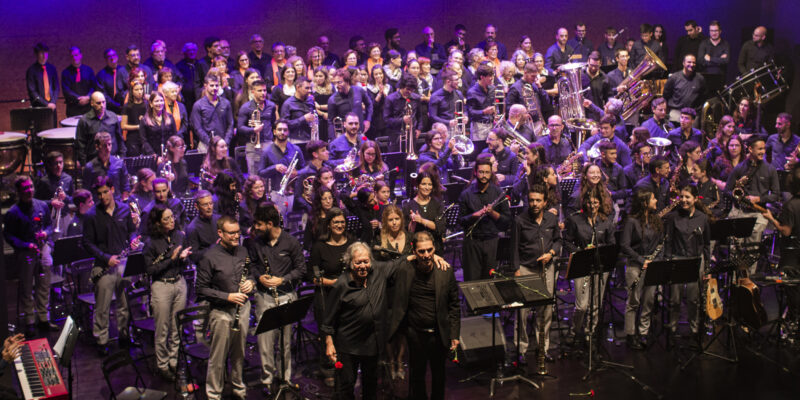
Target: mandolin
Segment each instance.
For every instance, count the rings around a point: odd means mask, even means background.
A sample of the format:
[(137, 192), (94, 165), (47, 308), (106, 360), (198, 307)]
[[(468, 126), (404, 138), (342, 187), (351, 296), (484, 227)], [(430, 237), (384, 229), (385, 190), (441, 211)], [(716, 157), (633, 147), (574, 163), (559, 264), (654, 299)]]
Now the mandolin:
[(708, 315), (711, 320), (715, 320), (719, 318), (723, 313), (722, 303), (721, 299), (719, 295), (718, 286), (718, 281), (714, 278), (712, 278), (707, 281), (706, 286), (706, 311)]

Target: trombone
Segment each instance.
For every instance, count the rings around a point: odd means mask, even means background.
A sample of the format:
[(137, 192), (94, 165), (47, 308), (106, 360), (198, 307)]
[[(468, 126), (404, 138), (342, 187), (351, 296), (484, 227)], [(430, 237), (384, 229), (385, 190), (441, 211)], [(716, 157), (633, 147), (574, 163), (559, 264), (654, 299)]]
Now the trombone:
[(413, 119), (413, 108), (411, 103), (409, 99), (406, 99), (406, 105), (404, 115), (408, 117), (412, 120), (404, 126), (404, 136), (406, 143), (406, 151), (407, 155), (406, 160), (413, 161), (418, 159), (414, 146), (415, 142), (414, 138)]
[(493, 125), (495, 128), (504, 120), (505, 116), (505, 111), (506, 107), (505, 100), (505, 93), (502, 89), (498, 88), (494, 90), (494, 105), (495, 111)]
[(455, 131), (452, 138), (455, 140), (454, 149), (461, 155), (470, 155), (474, 150), (474, 144), (466, 134), (466, 124), (464, 110), (464, 101), (460, 99), (455, 101), (455, 109), (454, 114), (456, 122)]

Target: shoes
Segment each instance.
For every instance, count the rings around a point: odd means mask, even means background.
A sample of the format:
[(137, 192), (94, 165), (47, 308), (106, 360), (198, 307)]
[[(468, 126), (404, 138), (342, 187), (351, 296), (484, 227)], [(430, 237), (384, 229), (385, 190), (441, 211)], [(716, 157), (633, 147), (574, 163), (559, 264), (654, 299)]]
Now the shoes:
[(109, 354), (109, 349), (107, 344), (97, 344), (97, 351), (99, 356), (104, 358), (108, 356)]
[(169, 370), (159, 370), (158, 372), (158, 376), (164, 380), (168, 382), (173, 382), (177, 379), (175, 375), (172, 371), (168, 369)]
[(37, 323), (37, 328), (42, 332), (46, 332), (51, 331), (49, 332), (59, 331), (61, 328), (57, 325), (53, 323), (50, 321), (41, 321)]
[(545, 361), (549, 363), (555, 363), (555, 359), (550, 355), (551, 354), (545, 353)]
[(119, 347), (122, 348), (126, 349), (130, 347), (131, 345), (130, 337), (129, 336), (124, 334), (120, 334), (118, 338)]
[(634, 335), (627, 335), (626, 338), (626, 343), (628, 348), (634, 350), (643, 350), (643, 347), (641, 343), (638, 338)]

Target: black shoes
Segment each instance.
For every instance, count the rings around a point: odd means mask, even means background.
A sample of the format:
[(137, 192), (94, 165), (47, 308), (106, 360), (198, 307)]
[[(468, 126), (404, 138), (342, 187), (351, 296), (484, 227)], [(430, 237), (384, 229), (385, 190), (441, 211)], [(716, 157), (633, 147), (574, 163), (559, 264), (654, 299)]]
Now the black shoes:
[(640, 351), (638, 350), (643, 350), (644, 348), (638, 337), (634, 335), (627, 335), (626, 338), (626, 343), (628, 348), (630, 349)]

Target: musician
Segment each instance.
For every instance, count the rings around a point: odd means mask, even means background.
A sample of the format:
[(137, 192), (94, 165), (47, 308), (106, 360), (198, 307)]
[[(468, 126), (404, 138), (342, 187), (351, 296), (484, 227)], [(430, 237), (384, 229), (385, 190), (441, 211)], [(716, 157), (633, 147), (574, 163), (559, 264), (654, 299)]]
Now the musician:
[(442, 198), (444, 191), (438, 179), (435, 175), (425, 172), (417, 174), (416, 183), (416, 195), (403, 204), (403, 212), (404, 220), (408, 222), (407, 227), (407, 231), (411, 234), (424, 231), (429, 233), (438, 251), (443, 251), (443, 238), (445, 231), (447, 221), (445, 219), (445, 208), (442, 202)]
[(599, 146), (601, 156), (594, 161), (601, 169), (606, 179), (606, 185), (611, 195), (612, 201), (625, 200), (630, 194), (627, 189), (627, 179), (621, 166), (617, 162), (617, 145), (613, 142), (601, 142)]
[[(380, 233), (374, 237), (373, 244), (376, 259), (382, 261), (390, 261), (398, 258), (402, 256), (412, 254), (412, 236), (414, 235), (406, 230), (407, 225), (403, 210), (398, 206), (392, 203), (388, 203), (382, 208)], [(397, 376), (397, 371), (401, 368), (399, 360), (403, 359), (402, 354), (404, 347), (400, 341), (389, 344), (389, 354), (392, 364), (393, 374)], [(397, 344), (398, 348), (394, 351), (392, 351), (393, 344)]]
[(166, 112), (166, 103), (165, 96), (161, 93), (157, 91), (153, 91), (150, 95), (146, 107), (146, 111), (144, 116), (140, 121), (140, 132), (144, 140), (143, 147), (144, 154), (164, 154), (166, 151), (164, 145), (169, 138), (177, 133), (175, 122), (171, 114)]
[(148, 168), (140, 168), (135, 175), (135, 183), (132, 188), (131, 193), (128, 199), (127, 203), (136, 203), (140, 210), (154, 199), (153, 188), (153, 182), (156, 177), (155, 172)]
[(193, 109), (193, 105), (197, 98), (197, 94), (202, 88), (202, 78), (198, 75), (202, 72), (196, 59), (198, 47), (194, 42), (186, 42), (181, 49), (184, 58), (176, 64), (177, 71), (183, 77), (183, 83), (181, 87), (181, 96), (185, 104), (187, 110)]
[(118, 66), (118, 56), (115, 50), (110, 47), (103, 52), (104, 58), (106, 62), (106, 66), (97, 72), (96, 77), (96, 89), (104, 94), (107, 103), (108, 109), (116, 113), (121, 112), (121, 104), (116, 100), (117, 96), (117, 91), (115, 83), (118, 71), (121, 66)]
[(103, 356), (108, 355), (109, 325), (109, 310), (113, 295), (117, 297), (115, 313), (119, 335), (119, 347), (127, 347), (130, 343), (128, 328), (129, 312), (124, 288), (129, 284), (117, 267), (124, 262), (124, 252), (126, 248), (135, 249), (139, 247), (140, 242), (131, 209), (125, 204), (116, 199), (114, 182), (107, 176), (99, 176), (92, 181), (95, 194), (99, 201), (88, 213), (84, 223), (82, 247), (95, 259), (91, 274), (95, 287), (95, 297), (96, 301), (93, 314), (93, 334), (97, 342), (98, 352)]
[(168, 182), (165, 178), (157, 178), (153, 180), (153, 190), (154, 198), (150, 203), (145, 205), (142, 209), (142, 223), (140, 227), (140, 232), (148, 235), (149, 229), (147, 225), (149, 221), (147, 217), (151, 211), (157, 206), (162, 206), (170, 209), (173, 216), (173, 221), (176, 228), (182, 231), (187, 222), (183, 204), (180, 199), (173, 197), (169, 187)]
[(692, 54), (688, 54), (683, 57), (683, 69), (670, 75), (664, 87), (664, 97), (667, 101), (667, 105), (670, 110), (669, 118), (673, 121), (679, 120), (680, 114), (683, 114), (683, 109), (688, 108), (698, 109), (702, 104), (705, 99), (706, 84), (703, 76), (696, 73), (696, 56)]
[[(265, 311), (297, 299), (293, 285), (305, 275), (306, 267), (301, 245), (298, 240), (281, 228), (281, 216), (275, 205), (263, 203), (256, 208), (254, 216), (253, 235), (245, 240), (244, 244), (253, 262), (254, 276), (258, 278), (256, 286), (258, 290), (255, 294), (257, 320), (260, 320)], [(278, 364), (274, 352), (276, 341), (281, 340), (277, 329), (262, 333), (258, 337), (259, 352), (261, 359), (261, 382), (267, 387), (272, 385), (274, 375), (278, 374), (281, 381), (289, 382), (292, 375), (291, 348), (291, 324), (281, 328), (283, 332), (282, 343), (277, 344), (282, 350), (282, 360), (283, 372), (277, 374)]]
[[(373, 107), (372, 102), (364, 89), (357, 86), (351, 86), (351, 74), (345, 67), (332, 72), (331, 83), (336, 87), (336, 93), (328, 99), (328, 119), (329, 125), (328, 138), (335, 138), (334, 121), (337, 117), (344, 119), (350, 113), (354, 113), (358, 118), (363, 133), (369, 130), (373, 112)], [(331, 145), (333, 151), (333, 141)]]
[(468, 54), (471, 50), (471, 46), (465, 41), (465, 37), (467, 30), (464, 25), (459, 23), (455, 25), (454, 30), (454, 38), (445, 44), (444, 47), (449, 50), (455, 47), (461, 51)]
[(733, 169), (735, 167), (747, 158), (746, 148), (744, 147), (745, 141), (738, 135), (734, 135), (728, 140), (721, 157), (718, 157), (714, 163), (714, 167), (718, 174), (721, 183), (720, 188), (724, 189), (729, 176)]
[[(319, 116), (314, 114), (315, 108), (314, 97), (310, 96), (311, 88), (311, 84), (307, 77), (300, 76), (295, 85), (296, 90), (294, 96), (285, 101), (281, 109), (280, 115), (284, 119), (288, 120), (290, 135), (290, 141), (295, 144), (306, 143), (311, 139), (311, 133), (313, 124), (317, 124), (316, 128), (319, 137)], [(315, 140), (319, 140), (318, 136)]]
[[(615, 244), (615, 230), (614, 221), (612, 217), (611, 200), (607, 191), (599, 184), (590, 189), (582, 189), (580, 198), (581, 212), (574, 213), (566, 219), (563, 245), (569, 254), (579, 250)], [(575, 279), (575, 306), (572, 329), (577, 342), (583, 342), (585, 337), (594, 332), (599, 320), (598, 310), (602, 305), (604, 291), (609, 273), (605, 272), (599, 277), (593, 277), (591, 282), (585, 277)], [(587, 324), (585, 320), (589, 307), (591, 290), (594, 294), (593, 305), (589, 318), (592, 325)]]
[(219, 136), (212, 136), (209, 142), (209, 147), (201, 167), (201, 186), (208, 189), (213, 183), (215, 177), (224, 171), (228, 171), (232, 177), (234, 177), (236, 182), (240, 184), (243, 180), (243, 176), (240, 170), (239, 165), (235, 160), (228, 156), (229, 151), (227, 143), (225, 139)]
[(97, 155), (97, 151), (91, 143), (97, 133), (102, 132), (108, 132), (112, 147), (109, 154), (119, 155), (123, 156), (128, 152), (122, 135), (120, 122), (116, 114), (106, 109), (106, 103), (105, 96), (100, 92), (94, 92), (91, 96), (91, 104), (92, 110), (83, 115), (80, 119), (76, 128), (76, 134), (75, 151), (76, 159), (82, 167), (90, 160)]
[[(532, 182), (550, 184), (554, 187), (558, 184), (558, 177), (555, 170), (544, 159), (544, 149), (539, 143), (532, 143), (528, 146), (520, 149), (524, 154), (524, 161), (520, 163), (519, 169), (515, 176), (515, 180), (512, 189), (513, 198), (523, 200), (529, 189)], [(552, 205), (558, 208), (558, 203)], [(553, 176), (549, 176), (551, 171)]]
[(557, 30), (555, 37), (556, 42), (547, 49), (545, 56), (545, 63), (544, 65), (547, 70), (554, 71), (558, 69), (562, 65), (569, 63), (574, 53), (574, 48), (568, 44), (568, 32), (566, 28), (562, 27)]
[(38, 178), (35, 185), (35, 198), (41, 200), (47, 201), (52, 210), (60, 209), (72, 201), (72, 196), (74, 188), (72, 176), (64, 172), (64, 158), (62, 153), (58, 151), (50, 151), (45, 157), (45, 174)]
[(629, 87), (620, 84), (627, 78), (628, 78), (631, 72), (629, 66), (628, 67), (630, 57), (628, 51), (620, 46), (614, 53), (614, 57), (616, 68), (606, 74), (608, 86), (614, 95), (618, 95), (627, 91)]
[(151, 280), (151, 304), (155, 325), (155, 351), (158, 374), (167, 381), (174, 381), (177, 364), (180, 329), (177, 325), (175, 315), (185, 307), (187, 298), (187, 285), (181, 274), (192, 248), (183, 248), (184, 234), (175, 224), (175, 220), (171, 209), (158, 203), (149, 210), (147, 221), (149, 239), (145, 244), (143, 251), (147, 272)]
[(140, 131), (140, 127), (141, 121), (146, 112), (145, 96), (144, 91), (144, 83), (137, 71), (142, 72), (137, 68), (131, 76), (131, 81), (129, 84), (129, 90), (123, 93), (122, 98), (123, 107), (121, 115), (122, 119), (120, 125), (123, 130), (127, 151), (127, 155), (133, 157), (143, 153), (143, 136)]
[(192, 247), (192, 252), (189, 259), (195, 264), (199, 263), (205, 253), (218, 239), (216, 225), (220, 216), (214, 212), (214, 203), (212, 195), (208, 190), (199, 190), (195, 193), (194, 200), (198, 213), (186, 227), (186, 236), (184, 248)]
[[(615, 27), (606, 27), (604, 34), (604, 42), (596, 47), (601, 56), (602, 66), (606, 67), (615, 65), (619, 66), (619, 61), (617, 58), (619, 49), (625, 49), (623, 43), (618, 43), (617, 39), (619, 35)], [(625, 57), (625, 68), (621, 69), (623, 71), (627, 69), (627, 65), (628, 57)], [(613, 89), (615, 86), (610, 82)], [(629, 56), (626, 49), (626, 56)]]
[[(520, 104), (527, 107), (527, 101), (523, 95), (524, 91), (523, 88), (525, 84), (530, 85), (533, 90), (534, 95), (538, 97), (538, 103), (541, 108), (540, 113), (545, 117), (553, 113), (553, 106), (550, 98), (544, 90), (538, 78), (538, 69), (534, 63), (527, 63), (523, 69), (523, 74), (522, 78), (513, 84), (509, 89), (505, 99), (506, 107), (511, 107), (516, 104)], [(534, 122), (538, 121), (538, 115), (532, 113), (531, 117)]]
[[(763, 207), (767, 203), (779, 201), (780, 197), (780, 187), (777, 172), (771, 165), (764, 161), (764, 156), (766, 149), (764, 138), (757, 136), (752, 136), (747, 142), (749, 153), (747, 159), (733, 168), (728, 178), (725, 188), (725, 192), (732, 193), (735, 188), (740, 187), (744, 194), (743, 198), (737, 201), (728, 216), (730, 218), (756, 218), (756, 223), (752, 235), (744, 240), (748, 243), (760, 243), (762, 234), (768, 222), (758, 211), (753, 211), (749, 204), (755, 204)], [(752, 274), (756, 272), (757, 262), (750, 266), (748, 273)]]
[[(244, 144), (248, 170), (248, 174), (253, 174), (257, 173), (257, 168), (261, 162), (261, 150), (255, 147), (260, 143), (262, 147), (273, 138), (269, 128), (273, 125), (276, 119), (276, 104), (267, 99), (267, 83), (259, 79), (249, 85), (249, 90), (253, 99), (243, 104), (239, 109), (237, 119), (237, 135), (239, 144)], [(253, 113), (258, 110), (260, 118), (257, 120), (253, 120)]]
[(149, 89), (155, 87), (155, 83), (154, 74), (151, 68), (145, 65), (141, 65), (141, 56), (140, 51), (136, 45), (130, 45), (126, 50), (126, 59), (127, 63), (118, 69), (117, 78), (115, 83), (118, 95), (126, 91), (130, 90), (130, 77), (133, 73), (135, 69), (139, 69), (144, 73), (145, 79), (142, 83), (148, 85), (148, 90), (145, 91), (149, 93)]
[[(710, 257), (710, 212), (698, 197), (699, 193), (695, 185), (686, 185), (681, 188), (680, 195), (679, 208), (667, 215), (664, 225), (667, 238), (665, 242), (665, 258), (684, 257), (690, 258), (697, 257), (702, 257), (697, 277), (699, 281), (705, 273)], [(699, 290), (697, 281), (686, 284), (686, 298), (688, 319), (690, 330), (693, 336), (698, 333), (700, 320), (697, 310)], [(681, 302), (681, 284), (672, 284), (670, 298), (670, 313), (668, 327), (674, 337), (678, 335), (677, 328)]]
[(51, 214), (47, 202), (34, 198), (34, 182), (26, 175), (19, 175), (14, 182), (18, 201), (9, 209), (4, 218), (4, 238), (13, 247), (16, 259), (16, 265), (20, 266), (19, 297), (20, 314), (24, 316), (24, 322), (30, 337), (35, 334), (34, 323), (38, 324), (42, 331), (55, 330), (60, 329), (50, 322), (48, 312), (51, 272), (53, 260), (51, 255), (52, 245), (50, 238), (53, 232)]
[(448, 57), (446, 49), (441, 43), (435, 43), (435, 32), (430, 26), (426, 26), (422, 31), (425, 40), (414, 48), (415, 52), (418, 57), (424, 57), (432, 61), (432, 68), (437, 74)]
[(553, 165), (561, 165), (567, 159), (574, 149), (569, 138), (570, 133), (568, 131), (566, 136), (562, 136), (564, 126), (562, 118), (558, 115), (552, 115), (548, 120), (548, 127), (550, 134), (540, 138), (536, 141), (543, 146), (546, 156), (547, 161)]
[(191, 115), (191, 125), (197, 136), (198, 143), (197, 146), (199, 152), (208, 152), (209, 142), (212, 136), (219, 136), (224, 138), (226, 142), (230, 142), (233, 136), (233, 131), (234, 125), (232, 111), (230, 102), (223, 97), (219, 96), (220, 81), (216, 75), (210, 74), (204, 78), (204, 95), (194, 103)]
[(744, 75), (748, 73), (753, 69), (773, 59), (775, 54), (773, 46), (766, 42), (767, 32), (767, 28), (763, 26), (759, 26), (753, 30), (752, 39), (744, 43), (739, 53), (737, 64), (740, 75)]
[(668, 133), (675, 129), (673, 124), (667, 117), (667, 101), (662, 97), (656, 97), (651, 103), (651, 109), (653, 113), (653, 117), (645, 121), (641, 126), (648, 129), (650, 133), (650, 137), (661, 137), (665, 138), (670, 134)]
[(708, 207), (711, 212), (715, 214), (720, 212), (719, 208), (719, 204), (721, 200), (721, 195), (718, 186), (711, 177), (713, 172), (711, 160), (703, 159), (698, 161), (691, 170), (691, 179), (697, 185), (699, 195), (703, 203)]
[[(609, 84), (605, 74), (600, 68), (601, 64), (599, 52), (593, 51), (588, 56), (588, 61), (585, 70), (586, 73), (581, 76), (582, 82), (581, 81), (582, 89), (590, 89), (584, 94), (584, 98), (589, 100), (599, 107), (603, 107), (612, 95), (612, 88)], [(596, 114), (595, 118), (599, 119), (600, 115), (590, 109), (590, 114)]]
[[(300, 147), (292, 143), (288, 140), (289, 130), (288, 122), (284, 119), (279, 119), (273, 125), (273, 142), (266, 146), (262, 154), (263, 163), (258, 167), (259, 175), (270, 182), (268, 185), (274, 190), (278, 190), (284, 174), (291, 173), (290, 179), (297, 176), (297, 171), (305, 166), (305, 162)], [(297, 162), (293, 171), (288, 171), (291, 162), (296, 156)]]
[[(696, 111), (690, 107), (685, 107), (680, 110), (680, 124), (678, 128), (671, 130), (667, 137), (672, 143), (672, 154), (677, 154), (677, 151), (685, 142), (692, 141), (698, 144), (703, 142), (703, 132), (700, 130), (694, 127), (696, 116)], [(671, 161), (674, 162), (678, 162), (677, 157), (673, 155)]]
[(434, 267), (434, 240), (428, 232), (419, 232), (414, 235), (413, 250), (416, 260), (403, 262), (396, 273), (389, 331), (389, 337), (402, 333), (407, 337), (409, 349), (409, 392), (411, 398), (427, 398), (426, 382), (425, 376), (429, 363), (431, 371), (431, 399), (445, 399), (445, 364), (449, 353), (456, 350), (459, 344), (460, 322), (459, 299), (455, 276), (451, 270), (445, 271)]
[[(348, 113), (343, 121), (345, 130), (344, 134), (339, 136), (330, 143), (331, 159), (331, 163), (335, 165), (342, 164), (346, 158), (354, 149), (358, 149), (366, 139), (359, 131), (359, 116), (355, 113)], [(353, 168), (356, 164), (357, 160), (353, 159)]]
[(108, 177), (115, 187), (119, 188), (119, 192), (114, 193), (115, 198), (121, 198), (125, 199), (130, 191), (130, 184), (128, 180), (128, 172), (124, 162), (119, 158), (111, 155), (113, 146), (111, 135), (107, 132), (98, 132), (94, 137), (94, 147), (96, 156), (83, 166), (83, 182), (87, 185), (95, 180), (98, 176), (104, 176)]
[(578, 150), (584, 154), (588, 154), (589, 150), (597, 143), (605, 139), (616, 144), (618, 155), (618, 161), (621, 166), (626, 166), (632, 163), (630, 149), (624, 141), (615, 134), (615, 128), (617, 120), (615, 115), (609, 113), (602, 117), (598, 125), (601, 134), (594, 135), (585, 140)]
[[(431, 94), (428, 110), (430, 118), (435, 122), (439, 122), (444, 124), (452, 130), (456, 128), (457, 121), (455, 111), (457, 101), (465, 102), (465, 96), (458, 90), (459, 79), (456, 73), (450, 70), (446, 70), (441, 73), (442, 87)], [(463, 115), (463, 123), (466, 127), (470, 120), (468, 115)], [(465, 103), (464, 105), (464, 114), (468, 111)]]
[(681, 161), (677, 168), (678, 178), (673, 177), (679, 187), (681, 187), (689, 183), (692, 177), (693, 171), (698, 162), (703, 159), (703, 153), (702, 149), (698, 143), (693, 141), (688, 141), (683, 143), (678, 150), (681, 157)]
[(735, 132), (735, 124), (732, 117), (729, 115), (724, 115), (719, 121), (717, 125), (717, 129), (712, 139), (707, 142), (707, 149), (708, 153), (707, 158), (712, 161), (723, 155), (726, 145)]
[[(798, 231), (798, 210), (800, 190), (800, 164), (795, 164), (791, 167), (788, 181), (789, 191), (793, 196), (783, 204), (780, 216), (777, 220), (768, 209), (761, 215), (774, 225), (784, 239), (778, 242), (781, 244), (781, 256), (779, 266), (787, 279), (796, 279), (800, 278), (798, 267), (799, 260), (797, 250), (797, 239), (800, 235)], [(787, 320), (796, 327), (800, 316), (800, 299), (797, 286), (787, 285), (782, 288), (787, 298), (788, 311)], [(795, 329), (794, 334), (796, 339), (797, 332)]]
[(84, 223), (89, 210), (95, 205), (90, 191), (83, 189), (77, 189), (72, 197), (72, 201), (75, 206), (75, 212), (67, 227), (65, 236), (69, 236), (82, 235)]
[(709, 24), (709, 37), (703, 40), (700, 44), (698, 50), (698, 59), (708, 86), (709, 93), (715, 93), (723, 87), (730, 59), (730, 45), (725, 39), (721, 38), (721, 27), (720, 22), (716, 20), (712, 20)]
[[(240, 229), (238, 223), (229, 216), (221, 216), (217, 222), (217, 228), (219, 243), (209, 248), (199, 262), (197, 269), (196, 288), (199, 300), (207, 300), (211, 307), (208, 325), (211, 336), (210, 355), (208, 361), (206, 381), (206, 394), (209, 399), (220, 399), (225, 379), (230, 381), (235, 395), (243, 399), (246, 395), (246, 387), (243, 381), (243, 368), (246, 337), (249, 329), (250, 305), (248, 294), (253, 291), (258, 278), (256, 268), (249, 259), (247, 250), (239, 244)], [(231, 370), (230, 375), (226, 374), (226, 362), (229, 358)], [(238, 326), (238, 331), (231, 330), (233, 326)]]
[(48, 63), (49, 51), (49, 47), (41, 42), (35, 45), (33, 50), (37, 60), (26, 70), (26, 84), (29, 99), (33, 107), (46, 107), (52, 109), (54, 113), (53, 121), (56, 121), (56, 104), (59, 93), (58, 73), (54, 65)]
[[(645, 142), (639, 142), (634, 145), (632, 151), (632, 163), (622, 169), (626, 179), (626, 186), (630, 192), (637, 182), (649, 174), (648, 167), (653, 155), (652, 146)], [(638, 127), (637, 129), (643, 129), (645, 128)]]
[(538, 116), (532, 117), (526, 107), (520, 104), (514, 104), (509, 106), (508, 113), (506, 120), (506, 129), (508, 130), (513, 129), (517, 134), (530, 142), (534, 142), (537, 136), (532, 123), (530, 122), (534, 119), (538, 120)]
[[(625, 274), (627, 297), (625, 309), (624, 325), (627, 348), (634, 350), (642, 350), (646, 344), (652, 317), (656, 286), (645, 286), (645, 272), (655, 254), (658, 246), (663, 245), (664, 229), (662, 221), (657, 214), (658, 200), (653, 192), (645, 191), (639, 191), (634, 194), (632, 205), (632, 212), (625, 220), (620, 243), (621, 252), (628, 259)], [(640, 313), (638, 326), (636, 322), (637, 313)]]
[[(733, 111), (733, 116), (736, 126), (736, 131), (745, 140), (752, 134), (760, 135), (766, 138), (768, 134), (759, 117), (761, 112), (759, 104), (755, 103), (748, 97), (743, 97), (739, 102), (737, 109)], [(755, 105), (755, 111), (751, 111), (753, 105)]]
[(375, 181), (382, 180), (387, 176), (388, 171), (388, 166), (384, 163), (381, 155), (380, 148), (376, 142), (369, 140), (362, 142), (358, 152), (358, 160), (357, 167), (349, 173), (351, 177), (357, 179), (361, 176), (367, 175)]
[[(296, 83), (298, 75), (295, 69), (289, 61), (288, 59), (286, 66), (280, 70), (280, 81), (272, 87), (270, 98), (271, 101), (276, 104), (277, 109), (280, 110), (285, 101), (295, 95), (296, 89)], [(290, 60), (300, 60), (300, 58), (291, 57)]]
[(510, 222), (509, 206), (503, 198), (503, 193), (497, 183), (497, 179), (492, 170), (491, 156), (487, 154), (480, 154), (477, 159), (474, 168), (474, 179), (461, 194), (458, 200), (461, 212), (460, 222), (465, 231), (462, 252), (462, 258), (465, 281), (488, 278), (490, 269), (497, 265), (496, 249), (499, 239), (498, 235)]
[[(194, 85), (196, 90), (195, 95), (198, 100), (203, 97), (204, 85), (206, 76), (209, 71), (214, 65), (213, 60), (221, 54), (220, 38), (213, 36), (205, 37), (203, 44), (206, 55), (201, 59), (196, 62), (195, 84)], [(186, 49), (184, 45), (184, 54), (186, 53)]]
[(61, 82), (65, 100), (67, 107), (67, 117), (84, 114), (90, 110), (90, 95), (95, 90), (96, 84), (94, 71), (88, 66), (82, 64), (82, 54), (80, 48), (73, 46), (70, 50), (72, 61), (70, 65), (62, 71), (62, 77)]
[(657, 208), (659, 212), (669, 205), (670, 201), (670, 184), (668, 180), (670, 173), (670, 165), (667, 160), (659, 157), (651, 160), (647, 165), (649, 174), (635, 183), (633, 187), (633, 193), (644, 191), (648, 191), (654, 193), (658, 202)]
[(444, 144), (447, 137), (447, 133), (433, 130), (423, 135), (426, 145), (426, 151), (420, 153), (419, 157), (416, 163), (418, 169), (424, 164), (430, 162), (434, 163), (439, 170), (439, 176), (443, 177), (443, 181), (447, 183), (448, 172), (454, 169), (455, 165), (452, 155), (457, 155), (455, 148), (455, 139), (451, 138), (447, 145)]
[(638, 66), (646, 58), (646, 50), (643, 48), (647, 47), (655, 53), (658, 58), (662, 60), (666, 60), (666, 52), (659, 41), (654, 39), (654, 26), (645, 23), (640, 25), (640, 40), (635, 41), (632, 48), (629, 50), (630, 58), (629, 65)]
[(496, 177), (501, 187), (509, 186), (513, 184), (516, 172), (518, 171), (520, 162), (518, 157), (510, 148), (505, 146), (505, 142), (508, 138), (508, 133), (501, 128), (493, 129), (489, 132), (486, 140), (487, 148), (483, 150), (481, 154), (491, 154), (496, 158), (497, 166)]
[[(528, 210), (522, 212), (514, 218), (511, 233), (512, 251), (511, 264), (515, 271), (515, 276), (531, 275), (535, 273), (541, 276), (549, 292), (554, 288), (555, 270), (555, 259), (561, 252), (561, 232), (558, 222), (558, 216), (545, 210), (549, 207), (547, 196), (548, 190), (545, 185), (539, 183), (532, 185), (527, 195)], [(550, 362), (554, 362), (553, 358), (547, 354), (549, 347), (550, 328), (553, 315), (553, 305), (537, 306), (535, 329), (536, 340), (545, 353), (544, 358)], [(524, 356), (527, 352), (529, 344), (527, 329), (514, 328), (516, 342), (516, 336), (519, 331), (520, 354)], [(518, 323), (522, 321), (526, 326), (530, 309), (526, 308), (521, 310)], [(543, 329), (544, 337), (538, 336)]]
[(170, 182), (171, 191), (175, 194), (182, 197), (188, 190), (189, 184), (189, 180), (186, 162), (184, 158), (186, 147), (184, 140), (181, 136), (173, 135), (166, 140), (165, 147), (166, 157), (161, 160), (158, 164), (158, 175), (166, 179)]
[[(415, 138), (422, 129), (422, 124), (423, 120), (420, 116), (420, 106), (421, 96), (416, 92), (417, 86), (417, 79), (409, 74), (403, 74), (398, 82), (396, 91), (389, 94), (386, 98), (383, 109), (383, 117), (386, 127), (386, 134), (389, 139), (389, 151), (400, 151), (400, 139), (405, 133), (406, 126), (411, 124), (414, 136)], [(409, 104), (411, 108), (411, 115), (407, 116)]]
[(776, 170), (783, 170), (786, 163), (790, 156), (796, 149), (800, 143), (800, 136), (792, 133), (791, 128), (792, 115), (788, 113), (783, 112), (777, 115), (775, 126), (776, 128), (776, 133), (769, 136), (766, 142), (767, 153), (771, 155), (771, 166)]
[(330, 155), (328, 148), (328, 144), (324, 141), (318, 140), (312, 140), (307, 143), (305, 148), (309, 158), (309, 160), (303, 168), (298, 168), (297, 177), (295, 181), (295, 192), (296, 198), (303, 193), (303, 181), (310, 176), (314, 176), (322, 167), (327, 166)]

